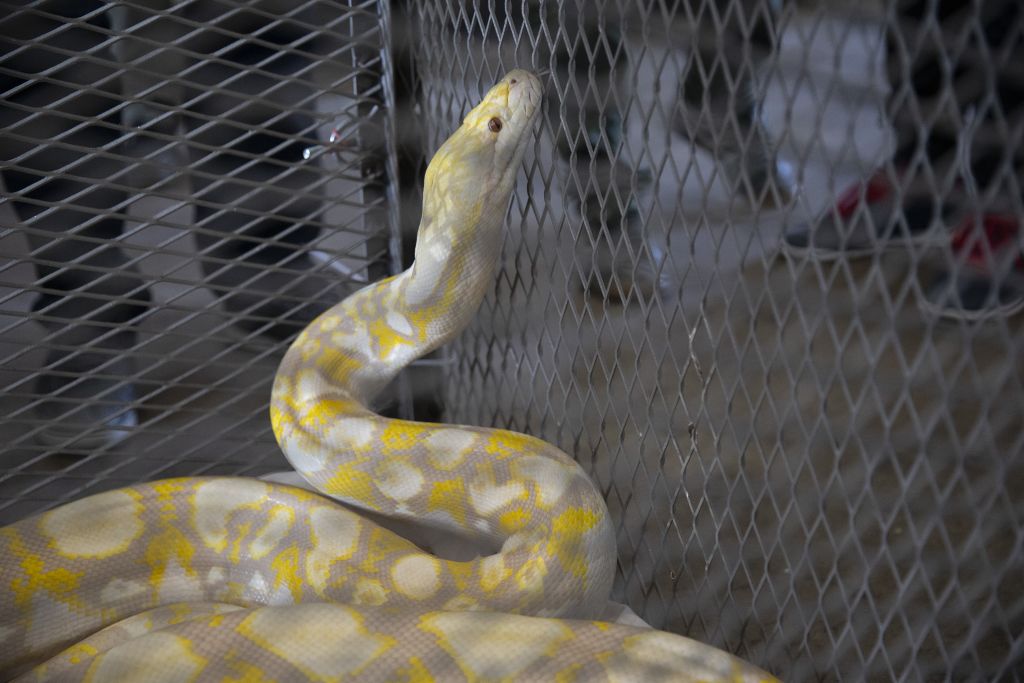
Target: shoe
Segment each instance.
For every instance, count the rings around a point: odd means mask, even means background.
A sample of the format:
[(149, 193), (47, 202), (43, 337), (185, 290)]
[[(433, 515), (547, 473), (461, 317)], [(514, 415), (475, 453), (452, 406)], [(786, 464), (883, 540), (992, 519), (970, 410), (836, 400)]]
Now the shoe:
[[(115, 445), (131, 435), (138, 424), (138, 415), (133, 405), (136, 398), (133, 385), (127, 379), (118, 379), (131, 376), (131, 365), (127, 358), (121, 358), (99, 371), (95, 370), (110, 358), (98, 354), (84, 353), (67, 358), (67, 351), (51, 352), (46, 364), (49, 371), (41, 375), (35, 383), (34, 393), (41, 398), (34, 410), (34, 418), (42, 423), (42, 427), (33, 435), (37, 443), (48, 448), (90, 451)], [(103, 375), (95, 378), (94, 373)]]
[(950, 244), (954, 259), (951, 270), (936, 277), (926, 289), (921, 306), (927, 313), (945, 318), (976, 321), (999, 316), (1009, 316), (1024, 310), (1024, 254), (1021, 237), (1021, 224), (1016, 217), (997, 214), (981, 215), (979, 230), (977, 220), (972, 217), (964, 221), (953, 234)]
[(881, 252), (890, 247), (935, 244), (942, 238), (944, 221), (951, 212), (946, 204), (938, 205), (934, 193), (923, 188), (905, 188), (900, 202), (900, 192), (887, 171), (879, 169), (867, 181), (854, 184), (841, 193), (835, 205), (815, 221), (793, 227), (784, 233), (783, 250), (791, 254), (824, 260), (865, 257)]

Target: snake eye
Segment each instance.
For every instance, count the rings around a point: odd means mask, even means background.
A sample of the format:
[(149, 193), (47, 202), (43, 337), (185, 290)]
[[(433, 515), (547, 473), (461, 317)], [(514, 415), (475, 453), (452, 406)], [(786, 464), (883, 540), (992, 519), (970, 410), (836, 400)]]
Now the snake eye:
[(492, 117), (488, 122), (488, 128), (491, 132), (496, 133), (500, 132), (503, 125), (501, 119), (497, 117)]

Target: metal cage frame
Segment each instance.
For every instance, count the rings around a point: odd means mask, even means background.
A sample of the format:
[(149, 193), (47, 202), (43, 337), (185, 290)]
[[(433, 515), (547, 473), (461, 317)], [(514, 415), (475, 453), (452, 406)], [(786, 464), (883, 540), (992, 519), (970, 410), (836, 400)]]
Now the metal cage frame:
[[(618, 528), (619, 567), (614, 594), (652, 624), (730, 650), (787, 680), (1022, 680), (1024, 663), (1024, 318), (991, 296), (970, 316), (957, 285), (983, 271), (1013, 297), (1021, 250), (1024, 16), (1012, 3), (878, 2), (856, 4), (743, 0), (433, 0), (216, 0), (140, 0), (82, 3), (65, 0), (0, 1), (0, 113), (4, 124), (0, 245), (0, 521), (8, 522), (73, 498), (141, 480), (184, 474), (258, 475), (285, 468), (266, 419), (270, 380), (287, 343), (315, 311), (362, 283), (403, 269), (411, 258), (426, 161), (480, 93), (507, 69), (520, 65), (544, 73), (547, 108), (506, 222), (504, 267), (475, 324), (456, 345), (411, 367), (387, 393), (383, 409), (392, 415), (512, 428), (547, 439), (577, 458), (603, 491)], [(912, 208), (920, 197), (930, 209), (925, 241)]]

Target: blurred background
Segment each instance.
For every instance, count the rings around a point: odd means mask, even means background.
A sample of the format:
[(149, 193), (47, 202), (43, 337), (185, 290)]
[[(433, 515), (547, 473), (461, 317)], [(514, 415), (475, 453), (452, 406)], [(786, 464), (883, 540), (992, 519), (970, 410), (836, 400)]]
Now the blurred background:
[(145, 0), (118, 2), (0, 0), (0, 440), (0, 524), (75, 498), (138, 481), (177, 475), (259, 475), (286, 469), (266, 417), (272, 377), (288, 343), (313, 316), (363, 284), (410, 264), (426, 162), (481, 94), (515, 65), (544, 73), (547, 103), (506, 222), (504, 268), (475, 322), (458, 343), (412, 365), (379, 401), (386, 415), (513, 428), (555, 442), (578, 460), (603, 491), (618, 528), (619, 566), (614, 595), (652, 624), (727, 649), (787, 680), (1021, 680), (1024, 676), (1024, 157), (1024, 13), (1019, 2), (707, 0), (461, 0), (405, 1)]

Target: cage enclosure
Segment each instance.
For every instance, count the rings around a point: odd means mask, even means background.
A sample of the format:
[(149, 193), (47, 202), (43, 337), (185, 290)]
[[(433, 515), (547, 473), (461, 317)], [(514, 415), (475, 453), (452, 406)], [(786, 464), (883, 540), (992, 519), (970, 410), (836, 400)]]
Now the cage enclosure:
[(427, 2), (152, 0), (116, 3), (27, 0), (1, 3), (0, 76), (4, 191), (0, 214), (0, 519), (4, 524), (100, 490), (175, 475), (260, 475), (289, 468), (273, 439), (267, 409), (274, 372), (289, 343), (315, 315), (363, 284), (402, 270), (411, 260), (426, 162), (484, 91), (514, 66), (543, 74), (546, 103), (505, 222), (502, 269), (478, 316), (457, 343), (408, 369), (388, 391), (384, 409), (393, 416), (514, 429), (551, 441), (575, 458), (596, 482), (616, 523), (618, 565), (613, 595), (651, 624), (731, 651), (786, 680), (1020, 680), (1024, 667), (1024, 199), (1024, 13), (1018, 3), (883, 2), (446, 0)]

